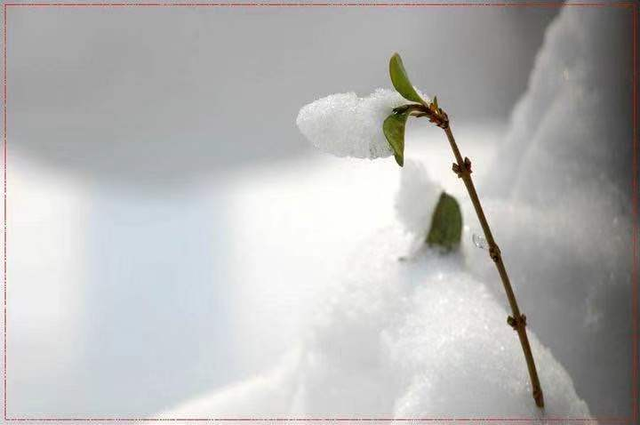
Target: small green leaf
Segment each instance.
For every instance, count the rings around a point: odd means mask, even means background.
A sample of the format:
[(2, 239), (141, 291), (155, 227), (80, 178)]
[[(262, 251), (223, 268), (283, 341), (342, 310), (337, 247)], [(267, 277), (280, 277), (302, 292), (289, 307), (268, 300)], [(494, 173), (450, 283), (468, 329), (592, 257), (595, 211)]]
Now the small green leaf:
[(383, 123), (383, 132), (393, 151), (395, 159), (399, 166), (402, 167), (404, 160), (404, 142), (405, 128), (407, 119), (410, 114), (410, 111), (406, 110), (404, 112), (394, 113), (388, 116)]
[(426, 106), (426, 102), (420, 97), (414, 88), (409, 79), (400, 56), (397, 52), (390, 59), (389, 67), (390, 77), (394, 87), (405, 99), (420, 103)]
[(429, 246), (437, 246), (446, 252), (452, 251), (458, 247), (460, 243), (462, 231), (462, 217), (459, 205), (455, 198), (442, 191), (442, 193), (432, 217), (431, 227), (428, 235), (426, 241)]

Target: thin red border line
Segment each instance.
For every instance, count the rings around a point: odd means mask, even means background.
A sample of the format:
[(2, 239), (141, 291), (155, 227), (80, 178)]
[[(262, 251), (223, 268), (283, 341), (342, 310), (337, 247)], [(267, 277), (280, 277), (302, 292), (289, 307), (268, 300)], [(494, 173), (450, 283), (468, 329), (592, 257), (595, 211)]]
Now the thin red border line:
[(544, 418), (540, 419), (534, 418), (284, 418), (8, 418), (7, 421), (16, 422), (33, 422), (37, 421), (50, 422), (58, 421), (61, 422), (76, 421), (103, 422), (122, 422), (126, 421), (137, 422), (181, 422), (185, 421), (204, 422), (251, 422), (255, 421), (272, 422), (511, 422), (523, 423), (530, 422), (542, 423), (547, 422), (592, 422), (615, 423), (628, 423), (630, 418)]
[(176, 3), (172, 2), (164, 3), (114, 3), (107, 2), (103, 3), (5, 3), (5, 6), (20, 7), (426, 7), (430, 6), (439, 7), (459, 7), (480, 6), (485, 7), (489, 6), (498, 7), (554, 7), (573, 6), (600, 7), (616, 7), (627, 8), (634, 7), (634, 3), (628, 2), (575, 2), (571, 3), (553, 2), (520, 2), (516, 3), (502, 2), (453, 3), (421, 3), (417, 2), (395, 3), (356, 3), (350, 2), (342, 3), (338, 2), (312, 3), (278, 3), (260, 2), (238, 3), (229, 2), (213, 3)]
[(374, 421), (461, 422), (473, 421), (480, 422), (504, 421), (509, 422), (549, 422), (564, 421), (587, 422), (629, 422), (628, 418), (536, 418), (116, 418), (7, 418), (7, 253), (7, 80), (7, 11), (9, 6), (18, 7), (196, 7), (362, 7), (418, 7), (433, 6), (452, 7), (456, 6), (533, 7), (553, 7), (574, 6), (597, 7), (623, 7), (632, 9), (633, 33), (633, 73), (632, 78), (633, 106), (633, 140), (632, 215), (634, 222), (633, 227), (632, 272), (633, 358), (632, 381), (632, 423), (638, 419), (638, 390), (637, 386), (638, 374), (638, 326), (637, 322), (638, 310), (637, 254), (638, 250), (638, 199), (637, 122), (637, 30), (638, 4), (629, 2), (563, 3), (544, 2), (498, 3), (492, 3), (4, 3), (3, 8), (3, 125), (3, 207), (4, 211), (3, 236), (4, 244), (3, 248), (4, 278), (3, 292), (4, 304), (3, 308), (4, 318), (3, 386), (4, 390), (3, 403), (4, 421), (30, 422), (35, 421), (48, 422), (85, 421), (89, 422), (96, 421), (116, 422), (131, 421), (137, 422), (226, 421), (248, 422), (253, 421), (278, 422), (310, 422), (341, 421), (370, 422)]

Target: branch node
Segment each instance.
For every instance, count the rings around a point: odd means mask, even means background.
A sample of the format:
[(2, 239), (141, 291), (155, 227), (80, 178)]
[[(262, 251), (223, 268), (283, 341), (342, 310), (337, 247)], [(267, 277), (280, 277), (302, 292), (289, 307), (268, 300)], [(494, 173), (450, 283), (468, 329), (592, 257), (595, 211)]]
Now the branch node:
[(460, 167), (457, 163), (453, 163), (452, 166), (452, 171), (457, 174), (460, 179), (462, 176), (462, 172)]
[(428, 113), (430, 122), (433, 122), (437, 126), (444, 130), (449, 129), (449, 122), (448, 115), (440, 107), (436, 110), (429, 110)]
[(508, 316), (507, 321), (507, 322), (513, 329), (517, 331), (521, 328), (524, 329), (526, 326), (526, 317), (523, 313), (517, 318), (515, 318), (511, 316)]
[(453, 172), (457, 174), (458, 178), (464, 178), (465, 174), (467, 176), (471, 174), (472, 173), (471, 166), (471, 160), (467, 157), (466, 156), (462, 165), (455, 163), (453, 163), (452, 168)]
[(501, 258), (501, 252), (498, 246), (495, 243), (490, 246), (489, 250), (489, 254), (492, 260), (497, 263)]
[(526, 330), (526, 317), (520, 313), (509, 279), (502, 260), (500, 250), (493, 239), (490, 228), (487, 222), (470, 174), (471, 170), (471, 162), (467, 157), (463, 160), (448, 124), (448, 119), (444, 113), (440, 115), (436, 104), (427, 111), (432, 122), (439, 120), (438, 126), (444, 129), (456, 159), (452, 169), (464, 182), (489, 244), (489, 253), (497, 268), (511, 306), (513, 317), (509, 316), (507, 322), (518, 334), (527, 365), (533, 391), (533, 395), (536, 405), (540, 408), (544, 408), (544, 400), (533, 355), (529, 343)]

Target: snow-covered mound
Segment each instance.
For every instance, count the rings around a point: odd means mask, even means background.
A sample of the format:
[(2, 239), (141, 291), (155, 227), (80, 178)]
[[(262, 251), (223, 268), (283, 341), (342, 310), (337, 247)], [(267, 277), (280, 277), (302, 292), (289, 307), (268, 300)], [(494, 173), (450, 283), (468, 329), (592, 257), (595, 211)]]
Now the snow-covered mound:
[[(428, 417), (588, 417), (591, 411), (595, 416), (620, 417), (628, 415), (631, 402), (631, 265), (631, 171), (631, 18), (626, 8), (564, 8), (547, 32), (526, 92), (514, 112), (508, 137), (495, 156), (499, 162), (476, 182), (489, 221), (500, 246), (522, 311), (528, 316), (529, 334), (547, 404), (543, 413), (536, 408), (531, 397), (525, 362), (516, 335), (506, 324), (505, 296), (493, 263), (487, 257), (487, 252), (473, 247), (469, 235), (479, 228), (470, 204), (461, 197), (465, 222), (472, 230), (465, 235), (465, 258), (443, 257), (422, 251), (407, 261), (396, 260), (412, 251), (413, 235), (402, 235), (398, 226), (371, 239), (349, 265), (339, 289), (302, 340), (293, 343), (288, 357), (266, 374), (177, 407), (167, 417), (273, 416)], [(400, 219), (410, 229), (420, 225), (419, 198), (411, 215)], [(369, 145), (362, 142), (361, 157), (371, 157)], [(336, 155), (353, 155), (345, 148)], [(465, 138), (458, 139), (464, 153)], [(415, 191), (404, 188), (407, 198)]]
[(515, 107), (501, 156), (500, 167), (496, 167), (490, 186), (540, 206), (570, 205), (576, 197), (595, 198), (599, 201), (621, 202), (625, 209), (630, 209), (632, 154), (633, 141), (632, 130), (632, 77), (633, 73), (632, 52), (632, 9), (621, 8), (565, 7), (548, 28), (543, 46), (538, 53), (526, 92)]
[[(566, 7), (549, 27), (530, 78), (527, 91), (515, 108), (504, 145), (496, 150), (497, 163), (477, 186), (524, 312), (529, 315), (531, 327), (569, 371), (579, 391), (596, 416), (627, 416), (631, 414), (632, 339), (631, 287), (632, 249), (631, 185), (632, 179), (632, 52), (631, 9)], [(472, 249), (468, 256), (471, 266), (482, 280), (493, 283), (490, 289), (496, 294), (503, 292), (492, 263), (486, 261), (486, 253)]]
[[(521, 309), (528, 317), (529, 329), (534, 331), (573, 377), (577, 390), (588, 403), (595, 416), (628, 414), (631, 398), (631, 368), (633, 360), (631, 354), (631, 259), (630, 245), (631, 223), (614, 216), (596, 215), (595, 211), (570, 214), (557, 210), (540, 210), (525, 204), (509, 201), (485, 200), (483, 204), (506, 263)], [(499, 299), (504, 292), (493, 263), (488, 260), (486, 251), (478, 249), (466, 237), (467, 263), (476, 277), (487, 282), (490, 292)], [(594, 236), (593, 226), (602, 221), (609, 221), (610, 225), (600, 229), (607, 236), (600, 239)], [(467, 205), (465, 218), (473, 212), (471, 206)]]
[(410, 102), (401, 97), (396, 91), (385, 89), (377, 89), (368, 96), (361, 98), (352, 92), (331, 95), (317, 100), (301, 108), (296, 121), (298, 127), (304, 136), (315, 146), (325, 152), (341, 157), (367, 158), (371, 159), (389, 157), (393, 153), (382, 131), (382, 123), (392, 112), (394, 108)]
[(531, 342), (545, 393), (546, 409), (542, 411), (536, 408), (532, 398), (526, 366), (518, 338), (506, 322), (507, 313), (488, 292), (485, 285), (465, 272), (463, 258), (458, 255), (441, 255), (425, 249), (404, 262), (397, 259), (411, 248), (412, 239), (395, 227), (380, 232), (368, 241), (355, 255), (339, 289), (326, 303), (316, 317), (315, 323), (301, 341), (293, 342), (290, 354), (277, 367), (262, 375), (186, 403), (162, 414), (164, 418), (301, 417), (433, 418), (442, 417), (589, 417), (588, 407), (576, 394), (570, 376), (531, 332)]
[(433, 213), (443, 190), (440, 184), (434, 181), (427, 172), (423, 164), (414, 160), (407, 159), (401, 172), (401, 184), (395, 200), (396, 213), (399, 220), (406, 230), (418, 237), (423, 238), (427, 235)]

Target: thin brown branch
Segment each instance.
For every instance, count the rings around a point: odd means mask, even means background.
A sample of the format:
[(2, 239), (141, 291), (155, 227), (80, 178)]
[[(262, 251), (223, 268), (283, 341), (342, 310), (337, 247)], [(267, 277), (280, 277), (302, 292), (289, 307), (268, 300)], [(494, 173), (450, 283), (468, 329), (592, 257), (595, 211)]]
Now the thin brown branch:
[(444, 130), (457, 162), (453, 164), (453, 170), (463, 181), (466, 187), (479, 220), (489, 247), (489, 254), (495, 264), (502, 281), (513, 315), (508, 317), (507, 322), (518, 334), (526, 361), (533, 391), (533, 397), (537, 406), (543, 409), (544, 405), (544, 399), (526, 330), (526, 316), (521, 314), (498, 246), (495, 241), (483, 210), (471, 177), (471, 162), (468, 157), (463, 158), (457, 145), (450, 127), (448, 118), (446, 113), (440, 109), (435, 113), (427, 114), (431, 120)]

